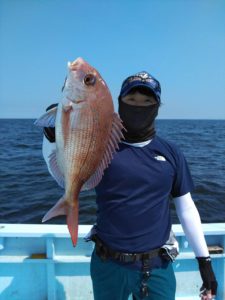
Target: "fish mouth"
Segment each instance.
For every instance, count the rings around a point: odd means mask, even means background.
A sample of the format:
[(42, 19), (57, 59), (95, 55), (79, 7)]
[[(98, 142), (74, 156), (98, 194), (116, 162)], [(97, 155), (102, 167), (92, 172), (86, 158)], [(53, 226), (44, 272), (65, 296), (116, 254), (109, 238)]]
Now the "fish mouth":
[(76, 103), (74, 104), (77, 104), (87, 101), (83, 99), (78, 99), (72, 102)]
[(72, 99), (67, 96), (68, 97), (66, 97), (68, 101), (69, 99), (70, 104), (75, 103), (73, 104), (77, 104), (87, 101), (84, 99)]

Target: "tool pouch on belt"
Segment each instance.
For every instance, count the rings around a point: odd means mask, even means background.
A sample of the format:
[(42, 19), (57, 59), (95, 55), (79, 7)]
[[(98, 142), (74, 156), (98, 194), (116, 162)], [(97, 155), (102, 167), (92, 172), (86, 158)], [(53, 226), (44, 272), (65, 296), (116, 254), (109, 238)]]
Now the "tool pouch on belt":
[(173, 233), (172, 228), (170, 234), (168, 241), (161, 247), (161, 257), (166, 260), (168, 261), (172, 261), (173, 262), (175, 260), (179, 253), (179, 248), (178, 241), (176, 240), (174, 232)]

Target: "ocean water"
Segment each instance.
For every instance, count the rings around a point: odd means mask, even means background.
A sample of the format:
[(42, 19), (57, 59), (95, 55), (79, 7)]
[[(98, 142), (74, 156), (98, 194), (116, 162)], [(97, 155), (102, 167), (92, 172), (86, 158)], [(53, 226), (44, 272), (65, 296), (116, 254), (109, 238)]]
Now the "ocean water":
[[(42, 155), (42, 134), (41, 129), (33, 125), (34, 120), (28, 119), (0, 119), (0, 223), (41, 223), (42, 218), (47, 211), (51, 208), (62, 195), (63, 191), (56, 183), (49, 174)], [(195, 185), (195, 190), (192, 195), (200, 214), (203, 223), (221, 222), (225, 222), (225, 120), (156, 120), (156, 126), (158, 135), (177, 144), (184, 153), (189, 165)], [(95, 193), (92, 189), (91, 191), (80, 193), (79, 224), (94, 224), (96, 217)], [(65, 223), (65, 217), (61, 216), (49, 221), (46, 223), (61, 224)], [(179, 223), (174, 207), (171, 201), (171, 214), (173, 223)]]

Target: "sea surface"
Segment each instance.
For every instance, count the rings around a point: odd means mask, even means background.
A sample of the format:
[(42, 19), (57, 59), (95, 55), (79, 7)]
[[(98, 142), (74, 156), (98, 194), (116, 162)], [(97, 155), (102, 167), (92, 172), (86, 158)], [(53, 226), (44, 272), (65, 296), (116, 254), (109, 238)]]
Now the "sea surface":
[[(41, 223), (42, 218), (47, 211), (51, 208), (62, 195), (63, 191), (56, 183), (49, 174), (42, 155), (42, 133), (41, 129), (33, 125), (34, 120), (28, 119), (0, 119), (0, 223)], [(177, 144), (184, 153), (189, 165), (195, 185), (195, 190), (192, 195), (200, 214), (203, 223), (221, 222), (225, 222), (225, 120), (156, 120), (157, 134), (162, 137)], [(92, 189), (91, 191), (80, 193), (80, 212), (79, 224), (94, 224), (96, 217), (95, 193)], [(49, 221), (46, 223), (61, 224), (65, 224), (65, 217), (61, 216)], [(171, 202), (171, 214), (173, 223), (179, 223), (172, 201)]]

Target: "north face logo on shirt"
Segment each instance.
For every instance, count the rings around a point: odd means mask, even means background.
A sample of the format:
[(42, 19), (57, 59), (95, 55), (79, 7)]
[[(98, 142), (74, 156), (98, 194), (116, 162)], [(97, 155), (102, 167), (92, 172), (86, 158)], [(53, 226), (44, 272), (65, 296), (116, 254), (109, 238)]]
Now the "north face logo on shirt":
[(159, 161), (166, 161), (166, 158), (162, 156), (158, 156), (160, 155), (154, 157), (154, 158)]

